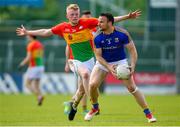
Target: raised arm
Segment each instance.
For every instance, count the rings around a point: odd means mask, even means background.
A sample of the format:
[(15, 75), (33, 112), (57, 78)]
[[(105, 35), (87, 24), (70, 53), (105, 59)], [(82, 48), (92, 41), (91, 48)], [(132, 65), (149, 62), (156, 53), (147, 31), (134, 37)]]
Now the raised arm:
[(141, 14), (141, 11), (137, 10), (133, 12), (131, 12), (128, 14), (127, 15), (114, 17), (114, 21), (117, 22), (118, 22), (129, 19), (134, 19), (138, 18)]
[(16, 32), (18, 36), (32, 35), (37, 36), (47, 37), (53, 35), (52, 31), (50, 30), (52, 29), (46, 29), (32, 30), (27, 30), (22, 24), (21, 27), (16, 29)]

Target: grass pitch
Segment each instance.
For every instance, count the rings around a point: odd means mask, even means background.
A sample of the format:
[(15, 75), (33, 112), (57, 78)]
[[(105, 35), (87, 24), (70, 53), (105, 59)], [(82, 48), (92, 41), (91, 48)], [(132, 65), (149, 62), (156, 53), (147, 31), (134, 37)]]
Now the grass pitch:
[[(147, 122), (141, 109), (136, 103), (134, 99), (131, 95), (101, 95), (99, 99), (100, 107), (101, 110), (100, 115), (94, 117), (92, 121), (88, 122), (83, 120), (84, 116), (82, 114), (81, 106), (79, 105), (77, 114), (74, 121), (68, 121), (67, 116), (63, 112), (63, 102), (70, 99), (72, 96), (62, 95), (47, 95), (42, 106), (40, 107), (37, 106), (36, 98), (32, 95), (22, 95), (24, 94), (16, 95), (8, 95), (0, 94), (0, 126), (14, 125), (19, 126), (180, 126), (180, 96), (173, 95), (161, 96), (146, 96), (147, 100), (154, 115), (157, 118), (158, 122), (154, 123), (147, 123)], [(89, 107), (90, 109), (90, 102)]]

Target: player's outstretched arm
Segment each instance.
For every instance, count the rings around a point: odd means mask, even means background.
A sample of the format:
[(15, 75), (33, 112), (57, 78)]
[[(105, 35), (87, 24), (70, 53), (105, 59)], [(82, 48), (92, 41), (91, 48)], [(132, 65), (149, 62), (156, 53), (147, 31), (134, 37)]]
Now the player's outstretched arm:
[(50, 30), (52, 29), (46, 29), (32, 30), (27, 30), (22, 24), (21, 27), (17, 28), (16, 31), (17, 35), (20, 36), (31, 35), (38, 36), (47, 37), (53, 35), (52, 31)]
[(134, 19), (138, 18), (141, 14), (141, 11), (139, 10), (135, 10), (137, 11), (131, 12), (128, 14), (127, 15), (114, 17), (114, 21), (117, 22), (118, 22), (129, 19)]

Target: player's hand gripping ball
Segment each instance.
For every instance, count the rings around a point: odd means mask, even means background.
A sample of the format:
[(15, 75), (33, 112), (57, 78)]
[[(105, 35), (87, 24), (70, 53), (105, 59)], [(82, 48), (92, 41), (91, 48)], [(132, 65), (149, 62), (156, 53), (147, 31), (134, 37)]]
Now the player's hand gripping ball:
[(116, 72), (118, 80), (119, 79), (127, 79), (125, 80), (129, 79), (130, 75), (130, 69), (128, 65), (126, 64), (118, 64), (116, 68)]

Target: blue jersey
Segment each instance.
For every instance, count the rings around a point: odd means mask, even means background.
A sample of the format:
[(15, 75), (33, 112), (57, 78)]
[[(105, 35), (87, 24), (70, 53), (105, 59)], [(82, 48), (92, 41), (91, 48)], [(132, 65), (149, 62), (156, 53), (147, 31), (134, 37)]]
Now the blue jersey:
[(124, 46), (130, 42), (131, 42), (131, 38), (127, 31), (121, 28), (117, 27), (116, 26), (113, 32), (113, 33), (106, 35), (108, 34), (105, 34), (101, 31), (97, 32), (95, 36), (94, 41), (96, 48), (101, 48), (102, 50), (102, 57), (108, 62), (113, 62), (121, 60), (126, 59), (126, 55)]

